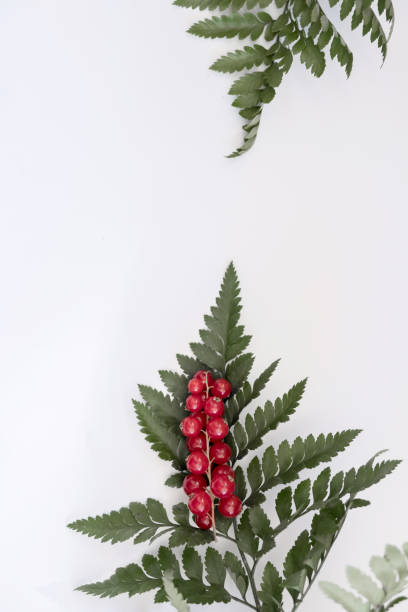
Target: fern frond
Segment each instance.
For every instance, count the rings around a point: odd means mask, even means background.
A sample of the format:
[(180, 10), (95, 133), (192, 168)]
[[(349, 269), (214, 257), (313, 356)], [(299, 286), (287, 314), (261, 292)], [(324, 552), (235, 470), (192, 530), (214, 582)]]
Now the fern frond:
[(188, 31), (189, 33), (202, 38), (232, 38), (237, 37), (240, 39), (250, 38), (254, 41), (258, 39), (263, 33), (268, 24), (273, 20), (267, 13), (260, 13), (256, 14), (247, 12), (242, 14), (238, 13), (233, 13), (229, 15), (216, 16), (203, 20), (192, 25)]
[(274, 403), (267, 401), (265, 405), (264, 409), (258, 407), (253, 416), (249, 414), (245, 418), (245, 428), (238, 422), (232, 430), (232, 435), (238, 448), (237, 460), (243, 458), (248, 452), (261, 446), (263, 436), (276, 429), (278, 425), (289, 420), (290, 416), (294, 414), (296, 409), (299, 404), (304, 392), (307, 380), (306, 378), (295, 385), (281, 398), (277, 398)]
[(183, 470), (185, 466), (185, 460), (187, 453), (185, 442), (181, 435), (181, 432), (173, 431), (166, 427), (146, 405), (134, 400), (133, 404), (141, 430), (153, 450), (163, 459), (167, 461), (172, 461), (175, 468), (179, 470)]
[(225, 416), (230, 427), (235, 424), (243, 410), (255, 399), (259, 396), (274, 373), (280, 361), (276, 360), (255, 380), (252, 387), (248, 381), (245, 381), (241, 388), (229, 399), (227, 400), (226, 407), (226, 412)]
[(216, 300), (216, 305), (211, 308), (211, 314), (204, 317), (206, 329), (199, 332), (203, 343), (191, 343), (190, 347), (196, 358), (210, 369), (216, 371), (225, 376), (228, 369), (235, 392), (240, 387), (249, 373), (253, 360), (253, 356), (249, 354), (245, 356), (241, 354), (249, 344), (251, 337), (244, 334), (244, 327), (239, 324), (240, 313), (242, 308), (241, 303), (239, 282), (234, 266), (231, 262), (226, 271), (219, 294)]
[(231, 8), (231, 9), (236, 11), (239, 10), (245, 6), (249, 9), (255, 8), (257, 6), (264, 8), (272, 4), (273, 0), (175, 0), (173, 4), (180, 7), (191, 8), (197, 8), (201, 10), (207, 10), (205, 9), (213, 10), (217, 9), (223, 11)]
[[(329, 462), (348, 447), (362, 430), (347, 430), (325, 436), (321, 434), (316, 438), (310, 434), (305, 440), (298, 437), (291, 446), (287, 441), (282, 442), (276, 452), (272, 446), (265, 450), (262, 461), (263, 483), (244, 501), (248, 505), (253, 505), (258, 499), (257, 493), (266, 491), (281, 484), (285, 484), (297, 479), (301, 471), (307, 468), (311, 469), (322, 463)], [(368, 482), (375, 477), (369, 469), (363, 474), (365, 466), (362, 466), (360, 475), (354, 479), (350, 478), (348, 482), (350, 488), (346, 492), (351, 493), (357, 482), (361, 484), (364, 480)]]
[(224, 73), (228, 73), (239, 72), (245, 69), (249, 69), (260, 66), (262, 64), (270, 64), (272, 61), (270, 50), (256, 43), (253, 47), (246, 46), (233, 52), (230, 52), (220, 58), (211, 65), (209, 69)]
[[(294, 55), (299, 55), (299, 59), (314, 76), (319, 77), (323, 74), (328, 59), (339, 61), (349, 78), (353, 65), (353, 53), (330, 17), (329, 12), (323, 9), (319, 0), (242, 0), (176, 0), (173, 4), (186, 8), (222, 12), (192, 24), (188, 32), (201, 38), (231, 38), (259, 40), (261, 44), (248, 45), (222, 56), (209, 67), (221, 73), (232, 73), (267, 66), (264, 70), (245, 75), (244, 79), (230, 88), (230, 94), (236, 96), (232, 104), (246, 121), (243, 125), (243, 143), (227, 157), (237, 158), (254, 146), (257, 137), (264, 106), (274, 99), (277, 87), (267, 81), (267, 68), (277, 62), (276, 53), (286, 54), (284, 61), (285, 68), (281, 66), (282, 76), (290, 69)], [(361, 23), (363, 36), (369, 34), (372, 42), (377, 42), (384, 60), (387, 53), (388, 41), (393, 29), (395, 16), (392, 0), (328, 0), (332, 8), (340, 2), (340, 17), (342, 21), (351, 15), (351, 28), (355, 30)], [(390, 26), (389, 37), (385, 33), (377, 15), (384, 15)], [(282, 9), (280, 15), (275, 19), (267, 9), (272, 3), (276, 9)], [(377, 14), (373, 7), (377, 3)]]
[(212, 540), (210, 534), (190, 525), (188, 507), (184, 504), (178, 504), (173, 507), (174, 522), (170, 520), (164, 507), (158, 500), (148, 498), (145, 505), (139, 502), (133, 502), (127, 507), (122, 508), (118, 511), (114, 511), (110, 513), (73, 522), (67, 526), (73, 530), (103, 542), (109, 542), (113, 544), (134, 538), (134, 544), (148, 541), (152, 542), (163, 535), (170, 534), (169, 544), (176, 547), (188, 543), (192, 546), (208, 543)]

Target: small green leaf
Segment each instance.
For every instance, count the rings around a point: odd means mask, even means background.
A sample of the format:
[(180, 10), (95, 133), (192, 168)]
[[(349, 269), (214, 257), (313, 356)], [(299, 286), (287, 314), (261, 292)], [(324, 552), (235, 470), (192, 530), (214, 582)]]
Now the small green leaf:
[(226, 572), (222, 557), (221, 557), (220, 553), (213, 548), (209, 547), (206, 552), (205, 559), (206, 575), (208, 582), (212, 585), (216, 585), (223, 586), (225, 581), (226, 576)]
[(302, 511), (307, 508), (310, 502), (311, 481), (308, 479), (303, 481), (296, 487), (294, 495), (294, 502), (296, 507), (296, 511), (298, 512)]
[(197, 580), (202, 582), (203, 569), (203, 565), (201, 559), (199, 555), (194, 549), (190, 547), (186, 547), (183, 552), (182, 558), (184, 570), (188, 578)]
[(228, 573), (231, 577), (238, 589), (242, 597), (245, 598), (246, 593), (248, 589), (248, 578), (246, 574), (242, 564), (235, 555), (228, 551), (224, 555), (224, 562), (226, 569)]
[(315, 504), (318, 504), (324, 500), (327, 494), (328, 490), (329, 481), (330, 481), (331, 472), (330, 468), (325, 468), (320, 474), (313, 484), (313, 499)]
[(163, 573), (166, 572), (171, 572), (174, 578), (181, 578), (179, 562), (173, 552), (167, 547), (161, 546), (159, 549), (158, 554), (161, 568)]
[(256, 455), (251, 461), (248, 467), (247, 475), (248, 477), (248, 481), (250, 485), (252, 491), (259, 489), (263, 481), (261, 468), (259, 460)]
[(262, 578), (261, 589), (259, 596), (260, 600), (268, 607), (265, 609), (273, 611), (277, 610), (276, 604), (281, 605), (282, 603), (283, 585), (283, 581), (278, 572), (271, 562), (267, 562), (265, 566)]
[(166, 479), (165, 484), (166, 485), (173, 488), (181, 488), (183, 484), (185, 476), (188, 474), (186, 473), (182, 472), (180, 473), (176, 473), (172, 475)]
[(245, 510), (241, 516), (241, 519), (238, 528), (238, 535), (237, 539), (239, 543), (239, 547), (246, 553), (253, 557), (255, 557), (257, 554), (259, 546), (259, 539), (255, 535), (252, 529), (250, 522), (249, 515), (249, 511)]
[(283, 522), (289, 519), (291, 515), (292, 511), (292, 491), (290, 487), (286, 487), (280, 491), (276, 499), (275, 505), (278, 516), (281, 522)]

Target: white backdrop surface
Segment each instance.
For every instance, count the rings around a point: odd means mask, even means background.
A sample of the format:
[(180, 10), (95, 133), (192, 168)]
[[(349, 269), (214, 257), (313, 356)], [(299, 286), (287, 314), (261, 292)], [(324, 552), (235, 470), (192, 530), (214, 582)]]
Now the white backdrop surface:
[[(397, 24), (388, 59), (381, 71), (378, 50), (359, 36), (348, 37), (357, 52), (355, 70), (348, 82), (336, 64), (318, 81), (298, 65), (291, 73), (265, 114), (256, 149), (237, 161), (222, 157), (239, 143), (240, 121), (228, 105), (228, 78), (206, 70), (225, 45), (187, 37), (183, 30), (197, 17), (162, 0), (151, 2), (99, 0), (3, 0), (0, 9), (0, 125), (1, 381), (2, 563), (0, 598), (1, 612), (116, 612), (156, 610), (150, 593), (136, 599), (97, 600), (72, 591), (76, 585), (108, 577), (116, 567), (139, 560), (146, 546), (99, 544), (64, 528), (70, 520), (111, 510), (151, 495), (169, 504), (179, 501), (179, 492), (162, 486), (170, 468), (151, 451), (139, 431), (129, 398), (137, 396), (137, 383), (158, 384), (157, 369), (176, 367), (175, 352), (186, 351), (216, 293), (226, 264), (233, 258), (240, 276), (244, 299), (243, 320), (253, 336), (258, 371), (278, 356), (282, 363), (268, 389), (273, 398), (304, 376), (310, 376), (307, 392), (295, 419), (268, 438), (268, 442), (355, 426), (365, 429), (358, 442), (334, 462), (336, 468), (360, 464), (379, 449), (389, 448), (392, 456), (407, 459), (407, 238), (407, 28), (408, 5), (397, 1)], [(386, 541), (398, 544), (408, 537), (406, 514), (408, 462), (398, 472), (369, 493), (373, 505), (352, 515), (321, 577), (342, 582), (346, 563), (364, 566), (372, 553), (380, 553)], [(333, 608), (315, 587), (302, 610), (324, 612)], [(295, 532), (283, 536), (278, 548), (289, 548)]]

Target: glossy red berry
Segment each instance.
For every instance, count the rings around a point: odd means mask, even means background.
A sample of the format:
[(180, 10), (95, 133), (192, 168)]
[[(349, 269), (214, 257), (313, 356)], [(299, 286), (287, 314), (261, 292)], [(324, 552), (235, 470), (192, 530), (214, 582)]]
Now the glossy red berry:
[(216, 467), (215, 467), (212, 473), (212, 479), (213, 479), (220, 475), (224, 475), (229, 477), (233, 479), (235, 479), (235, 475), (234, 471), (230, 466), (224, 465), (220, 465)]
[(210, 459), (212, 459), (214, 463), (219, 464), (223, 464), (228, 462), (231, 456), (231, 448), (225, 442), (217, 441), (210, 448)]
[(211, 518), (209, 514), (204, 514), (206, 515), (196, 515), (194, 519), (197, 525), (200, 529), (207, 530), (211, 528), (212, 526), (212, 522)]
[(200, 432), (202, 427), (201, 420), (193, 416), (187, 416), (181, 421), (180, 428), (184, 436), (188, 437), (197, 436)]
[(206, 416), (203, 411), (198, 413), (194, 413), (194, 417), (198, 419), (200, 421), (201, 427), (202, 430), (206, 428), (206, 424), (207, 420)]
[(218, 507), (220, 514), (224, 516), (229, 518), (233, 518), (239, 515), (242, 509), (242, 502), (237, 496), (233, 495), (231, 496), (220, 500)]
[(211, 509), (212, 505), (211, 499), (208, 493), (204, 491), (198, 491), (191, 496), (188, 503), (188, 507), (193, 514), (199, 515), (203, 515), (209, 513)]
[(235, 488), (235, 484), (234, 479), (229, 476), (223, 475), (221, 474), (212, 479), (211, 486), (211, 490), (215, 497), (217, 497), (221, 499), (231, 497), (233, 493)]
[(200, 412), (204, 407), (205, 405), (205, 398), (200, 395), (190, 395), (187, 397), (186, 404), (186, 409), (191, 412), (194, 413)]
[(219, 397), (221, 399), (226, 399), (230, 395), (231, 391), (231, 384), (225, 379), (220, 378), (215, 380), (211, 390), (213, 396)]
[(183, 482), (183, 488), (186, 494), (189, 495), (200, 490), (205, 490), (207, 486), (207, 483), (205, 479), (202, 475), (192, 474), (188, 474), (185, 478)]
[(224, 419), (219, 417), (211, 420), (207, 425), (207, 432), (211, 440), (221, 440), (226, 437), (229, 431), (228, 425)]
[(210, 372), (203, 370), (199, 370), (194, 376), (195, 379), (198, 379), (202, 381), (206, 386), (211, 387), (213, 384), (214, 380)]
[(187, 440), (187, 449), (191, 452), (197, 450), (206, 450), (207, 446), (207, 442), (205, 434), (201, 432), (198, 436), (190, 437)]
[(186, 464), (188, 470), (193, 474), (204, 474), (208, 469), (209, 465), (209, 461), (206, 455), (202, 451), (198, 450), (199, 451), (194, 451), (187, 457)]
[(188, 385), (188, 389), (190, 393), (195, 394), (201, 394), (206, 390), (206, 386), (204, 382), (202, 380), (195, 378), (194, 378), (189, 381)]
[(224, 403), (220, 398), (216, 397), (210, 397), (206, 400), (204, 410), (207, 415), (211, 417), (221, 417), (224, 413), (225, 408)]

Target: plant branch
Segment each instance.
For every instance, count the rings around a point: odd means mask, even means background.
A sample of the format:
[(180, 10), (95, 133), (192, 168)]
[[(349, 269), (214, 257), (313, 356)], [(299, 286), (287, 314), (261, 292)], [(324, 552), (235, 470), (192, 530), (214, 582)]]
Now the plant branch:
[[(261, 607), (257, 592), (255, 581), (244, 552), (240, 548), (238, 542), (236, 542), (237, 547), (239, 552), (247, 574), (254, 599), (255, 603), (254, 610), (260, 611)], [(235, 538), (238, 539), (237, 527), (236, 518), (233, 522)]]
[(300, 598), (294, 605), (291, 612), (295, 612), (303, 602), (306, 596), (310, 590), (314, 583), (321, 570), (341, 531), (343, 527), (352, 503), (353, 499), (351, 496), (347, 504), (345, 513), (338, 526), (337, 531), (329, 547), (324, 554), (320, 562), (320, 564), (310, 581), (307, 588), (302, 594)]
[(240, 603), (254, 610), (257, 610), (257, 608), (253, 605), (246, 601), (237, 597), (230, 595), (231, 599)]

